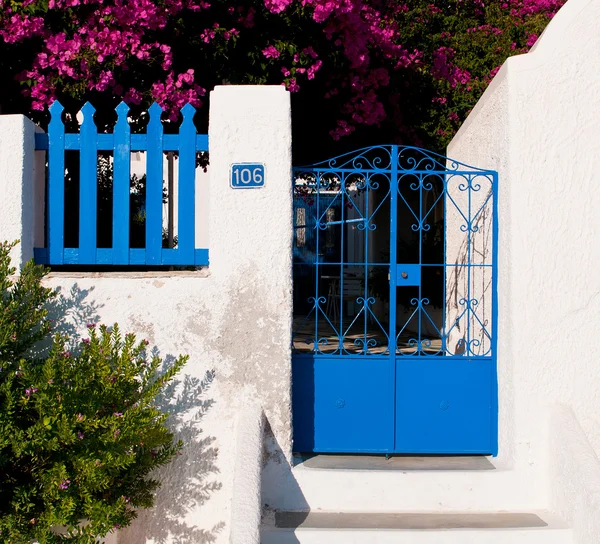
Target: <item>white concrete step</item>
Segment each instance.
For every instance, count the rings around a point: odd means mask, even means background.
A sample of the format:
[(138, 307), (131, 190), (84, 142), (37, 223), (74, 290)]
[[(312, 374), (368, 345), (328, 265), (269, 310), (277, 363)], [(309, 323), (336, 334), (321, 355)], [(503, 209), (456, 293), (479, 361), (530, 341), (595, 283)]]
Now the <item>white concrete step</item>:
[(423, 531), (409, 530), (405, 531), (385, 530), (338, 530), (316, 529), (282, 530), (268, 529), (262, 531), (261, 544), (573, 544), (571, 531), (567, 529), (524, 529), (490, 530)]
[(546, 512), (538, 513), (501, 512), (491, 513), (430, 513), (424, 512), (382, 513), (277, 512), (274, 526), (263, 526), (261, 534), (261, 544), (455, 544), (573, 544), (572, 532), (562, 522)]
[(278, 510), (303, 510), (339, 512), (453, 511), (458, 512), (481, 511), (524, 511), (544, 508), (546, 504), (545, 497), (540, 495), (540, 485), (516, 471), (497, 469), (485, 458), (393, 458), (386, 463), (385, 458), (373, 458), (374, 462), (369, 469), (368, 459), (358, 458), (358, 463), (349, 458), (340, 457), (340, 462), (331, 466), (331, 459), (328, 455), (325, 463), (311, 462), (297, 464), (289, 473), (274, 475), (266, 481), (276, 481), (277, 485), (267, 485), (263, 487), (263, 501), (266, 506)]

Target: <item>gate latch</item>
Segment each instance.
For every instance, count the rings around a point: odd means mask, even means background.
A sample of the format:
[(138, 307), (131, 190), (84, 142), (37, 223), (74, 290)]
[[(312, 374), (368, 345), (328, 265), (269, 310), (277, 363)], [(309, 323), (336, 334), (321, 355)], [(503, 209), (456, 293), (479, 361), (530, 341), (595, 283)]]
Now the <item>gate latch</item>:
[(420, 265), (416, 264), (397, 264), (396, 273), (396, 281), (398, 286), (419, 286), (421, 282), (421, 269)]

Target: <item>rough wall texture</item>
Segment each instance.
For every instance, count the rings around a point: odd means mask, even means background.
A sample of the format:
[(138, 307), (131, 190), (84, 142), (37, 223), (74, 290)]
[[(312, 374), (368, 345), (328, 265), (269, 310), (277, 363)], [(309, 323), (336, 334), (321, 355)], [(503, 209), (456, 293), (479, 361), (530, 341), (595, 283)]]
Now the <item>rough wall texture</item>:
[[(210, 127), (210, 263), (209, 271), (124, 274), (52, 273), (46, 284), (61, 291), (57, 312), (70, 317), (64, 328), (74, 336), (81, 334), (87, 322), (97, 320), (109, 324), (117, 321), (122, 329), (148, 339), (167, 363), (182, 352), (191, 356), (177, 387), (161, 400), (171, 414), (171, 423), (185, 443), (183, 455), (164, 470), (163, 487), (158, 494), (156, 509), (141, 513), (138, 521), (119, 535), (119, 544), (166, 543), (223, 543), (228, 541), (236, 447), (235, 420), (250, 399), (259, 401), (265, 413), (269, 437), (267, 449), (269, 463), (284, 464), (291, 454), (290, 372), (292, 203), (291, 196), (291, 132), (289, 94), (281, 87), (216, 87), (211, 96)], [(252, 190), (232, 190), (228, 174), (232, 162), (264, 162), (266, 170), (266, 187)], [(2, 238), (16, 237), (1, 215), (0, 232)], [(18, 209), (11, 212), (19, 224)], [(25, 198), (13, 195), (15, 202)]]
[(600, 318), (600, 254), (598, 250), (600, 194), (597, 185), (597, 173), (600, 167), (600, 141), (597, 134), (600, 123), (600, 3), (592, 0), (570, 0), (553, 20), (531, 53), (509, 59), (448, 148), (449, 156), (478, 166), (498, 169), (500, 177), (499, 376), (500, 402), (500, 461), (527, 472), (526, 485), (538, 485), (545, 493), (550, 487), (549, 469), (552, 453), (548, 440), (553, 405), (560, 403), (570, 407), (597, 456), (600, 452), (599, 402), (600, 398), (600, 368), (595, 346)]
[(551, 506), (574, 527), (574, 543), (579, 544), (589, 544), (598, 542), (600, 530), (600, 462), (570, 408), (558, 405), (553, 412), (550, 438), (551, 456), (551, 467), (550, 476), (553, 483)]
[(240, 413), (237, 421), (236, 444), (236, 462), (234, 470), (232, 508), (230, 538), (230, 544), (260, 544), (260, 530), (262, 510), (261, 493), (261, 478), (263, 463), (264, 416), (260, 401), (256, 400), (248, 403)]
[[(34, 237), (44, 234), (36, 225), (35, 216), (41, 213), (43, 218), (44, 201), (43, 183), (34, 183), (40, 179), (38, 173), (43, 171), (44, 165), (40, 161), (42, 154), (34, 152), (34, 135), (37, 129), (30, 120), (20, 115), (7, 115), (0, 118), (0, 239), (11, 241), (20, 240), (20, 244), (12, 252), (13, 265), (19, 267), (33, 255)], [(43, 221), (36, 221), (43, 226)]]

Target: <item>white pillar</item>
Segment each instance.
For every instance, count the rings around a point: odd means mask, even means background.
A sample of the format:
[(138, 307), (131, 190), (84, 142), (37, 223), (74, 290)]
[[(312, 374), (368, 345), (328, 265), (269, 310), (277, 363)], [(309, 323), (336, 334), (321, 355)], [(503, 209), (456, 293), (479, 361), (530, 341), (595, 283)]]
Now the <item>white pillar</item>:
[[(219, 86), (211, 93), (209, 129), (210, 168), (209, 271), (223, 296), (229, 297), (229, 305), (214, 310), (225, 312), (219, 338), (224, 350), (232, 356), (231, 381), (249, 389), (246, 394), (260, 399), (280, 450), (286, 458), (291, 456), (291, 348), (292, 291), (291, 270), (293, 226), (291, 164), (291, 114), (289, 93), (281, 86)], [(231, 188), (231, 166), (236, 163), (259, 163), (265, 166), (265, 187), (237, 189)]]
[(44, 210), (44, 167), (43, 152), (35, 152), (34, 134), (38, 129), (27, 117), (20, 115), (0, 115), (0, 241), (11, 241), (20, 240), (20, 244), (12, 251), (12, 264), (20, 269), (24, 263), (32, 258), (34, 245), (43, 248)]
[[(214, 310), (224, 312), (218, 340), (220, 348), (230, 359), (230, 365), (221, 369), (221, 390), (232, 388), (242, 411), (248, 410), (253, 400), (262, 405), (272, 436), (266, 446), (275, 472), (284, 471), (291, 458), (291, 339), (292, 295), (291, 268), (293, 225), (291, 162), (291, 117), (289, 93), (281, 86), (221, 86), (211, 92), (209, 129), (210, 177), (209, 268), (211, 280), (220, 285), (221, 299), (230, 302)], [(235, 483), (232, 499), (231, 542), (258, 543), (256, 503), (260, 498), (259, 478), (253, 478), (253, 490), (240, 491), (239, 485)], [(265, 169), (265, 187), (250, 189), (233, 189), (230, 180), (231, 165), (236, 163), (261, 163)], [(274, 476), (271, 484), (280, 481)], [(236, 449), (238, 456), (245, 454)]]
[[(256, 274), (266, 279), (278, 277), (282, 280), (281, 287), (289, 288), (292, 228), (291, 139), (291, 114), (289, 93), (281, 86), (218, 86), (211, 92), (209, 137), (210, 157), (210, 269), (213, 274), (228, 274), (241, 263), (251, 261), (256, 268)], [(244, 162), (262, 163), (265, 167), (265, 186), (257, 189), (232, 189), (230, 182), (231, 164)]]

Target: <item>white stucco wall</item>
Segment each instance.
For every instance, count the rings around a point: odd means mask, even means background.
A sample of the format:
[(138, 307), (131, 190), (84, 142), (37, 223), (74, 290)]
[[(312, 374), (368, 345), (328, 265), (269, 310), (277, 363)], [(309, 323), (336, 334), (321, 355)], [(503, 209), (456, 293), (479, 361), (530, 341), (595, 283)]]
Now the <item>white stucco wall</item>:
[(1, 117), (0, 128), (0, 241), (11, 241), (20, 240), (20, 244), (14, 248), (11, 254), (13, 265), (19, 268), (33, 256), (34, 242), (43, 246), (44, 185), (43, 181), (44, 163), (44, 153), (34, 151), (34, 135), (39, 129), (28, 119), (21, 115), (6, 115)]
[(563, 405), (559, 405), (553, 410), (550, 437), (550, 451), (551, 507), (574, 528), (574, 543), (579, 544), (590, 544), (600, 541), (600, 462), (571, 409)]
[(262, 512), (261, 489), (261, 478), (263, 462), (265, 420), (260, 399), (248, 399), (247, 403), (240, 412), (237, 419), (236, 444), (236, 460), (233, 477), (232, 507), (230, 539), (230, 544), (260, 544), (260, 529)]
[[(211, 94), (209, 138), (211, 163), (209, 208), (210, 268), (192, 272), (106, 273), (52, 273), (45, 283), (62, 291), (58, 311), (69, 316), (68, 332), (79, 335), (88, 321), (118, 322), (121, 328), (147, 339), (167, 361), (180, 354), (191, 355), (176, 392), (165, 400), (172, 415), (170, 422), (184, 442), (183, 454), (162, 472), (163, 487), (158, 493), (155, 509), (143, 512), (133, 526), (119, 534), (118, 544), (194, 542), (199, 543), (228, 543), (236, 456), (236, 419), (248, 403), (260, 402), (266, 418), (268, 463), (284, 463), (291, 454), (290, 374), (292, 197), (291, 192), (291, 126), (289, 93), (279, 86), (241, 87), (217, 87)], [(266, 187), (252, 190), (232, 190), (228, 174), (232, 162), (264, 162), (266, 170)], [(0, 239), (19, 236), (11, 222), (34, 224), (29, 216), (18, 217), (30, 204), (12, 187), (14, 203), (1, 203), (11, 212), (10, 221), (0, 212)], [(7, 134), (22, 139), (24, 120), (0, 117), (2, 159), (13, 148), (6, 143)], [(17, 182), (21, 188), (28, 178), (18, 172), (0, 183)], [(2, 172), (12, 173), (19, 165), (7, 165), (0, 160)], [(32, 239), (22, 250), (31, 254)], [(33, 149), (32, 135), (26, 145)]]
[[(499, 339), (500, 463), (524, 471), (524, 485), (537, 485), (547, 497), (560, 485), (549, 470), (557, 453), (549, 445), (550, 428), (554, 433), (553, 406), (562, 403), (571, 409), (595, 455), (600, 454), (600, 362), (596, 347), (600, 317), (600, 254), (598, 250), (600, 197), (597, 180), (600, 163), (600, 32), (600, 2), (593, 0), (569, 0), (549, 25), (530, 54), (509, 58), (447, 149), (449, 157), (499, 172), (500, 239), (499, 244)], [(574, 500), (578, 490), (574, 485), (571, 497), (563, 496), (566, 503), (587, 509), (584, 503)], [(582, 517), (599, 515), (591, 509)]]

